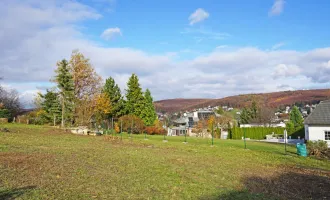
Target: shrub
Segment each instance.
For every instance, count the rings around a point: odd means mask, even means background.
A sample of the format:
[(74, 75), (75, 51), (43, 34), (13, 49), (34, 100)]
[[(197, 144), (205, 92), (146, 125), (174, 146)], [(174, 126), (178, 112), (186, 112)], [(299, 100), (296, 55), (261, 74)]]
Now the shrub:
[(122, 122), (122, 125), (123, 131), (130, 133), (132, 132), (133, 133), (137, 134), (144, 130), (144, 122), (138, 117), (134, 115), (127, 115), (120, 117), (119, 122)]
[(166, 130), (160, 127), (154, 126), (150, 126), (146, 127), (144, 131), (148, 134), (151, 135), (162, 135), (166, 133)]
[(9, 111), (10, 110), (4, 109), (0, 109), (0, 118), (7, 118), (7, 119), (11, 117), (11, 115)]
[(321, 140), (317, 141), (307, 141), (307, 148), (309, 155), (313, 155), (317, 157), (322, 157), (326, 155), (328, 149), (328, 145), (326, 141), (322, 141)]

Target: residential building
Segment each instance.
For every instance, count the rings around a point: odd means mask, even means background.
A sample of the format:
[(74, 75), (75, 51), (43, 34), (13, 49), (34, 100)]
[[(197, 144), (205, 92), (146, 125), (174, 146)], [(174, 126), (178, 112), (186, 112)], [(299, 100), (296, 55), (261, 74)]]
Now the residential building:
[(321, 103), (317, 106), (316, 106), (312, 113), (306, 118), (304, 122), (305, 126), (305, 139), (308, 140), (316, 141), (318, 140), (322, 140), (327, 142), (329, 147), (330, 147), (330, 100), (326, 100), (328, 101), (319, 102)]

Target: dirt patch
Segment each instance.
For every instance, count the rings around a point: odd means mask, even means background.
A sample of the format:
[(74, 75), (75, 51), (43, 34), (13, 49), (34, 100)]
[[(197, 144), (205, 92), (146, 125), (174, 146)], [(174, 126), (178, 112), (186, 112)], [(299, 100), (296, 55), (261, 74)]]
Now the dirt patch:
[(5, 153), (0, 153), (0, 162), (2, 166), (9, 168), (21, 168), (19, 169), (26, 168), (34, 168), (39, 165), (43, 163), (45, 161), (49, 161), (53, 159), (53, 156), (46, 154), (41, 154), (37, 153), (33, 154), (27, 154), (15, 152), (14, 153), (10, 152), (3, 152)]
[(282, 168), (275, 171), (268, 176), (262, 175), (244, 177), (242, 181), (248, 191), (256, 194), (261, 193), (266, 195), (270, 197), (275, 197), (279, 199), (326, 199), (330, 198), (330, 172), (315, 170), (296, 168)]

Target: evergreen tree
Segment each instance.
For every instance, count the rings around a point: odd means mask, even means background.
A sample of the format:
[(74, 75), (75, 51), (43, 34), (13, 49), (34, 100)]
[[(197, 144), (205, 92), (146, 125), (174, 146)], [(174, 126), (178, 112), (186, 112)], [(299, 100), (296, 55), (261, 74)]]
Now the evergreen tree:
[(129, 78), (129, 80), (127, 84), (126, 95), (126, 99), (125, 108), (128, 114), (132, 114), (137, 116), (142, 119), (144, 118), (144, 114), (143, 112), (145, 104), (145, 99), (141, 88), (139, 82), (138, 78), (135, 74), (131, 74), (133, 75)]
[(104, 86), (103, 88), (103, 92), (107, 94), (109, 96), (112, 108), (108, 116), (109, 118), (114, 117), (119, 117), (125, 114), (124, 109), (124, 104), (120, 89), (118, 85), (117, 85), (112, 77), (109, 77), (106, 81)]
[(151, 93), (149, 89), (147, 89), (144, 95), (145, 100), (145, 104), (143, 114), (143, 118), (142, 118), (146, 126), (150, 126), (154, 124), (154, 123), (157, 118), (156, 111), (155, 113), (155, 108), (153, 103), (153, 99), (151, 95)]
[(240, 116), (240, 124), (248, 124), (250, 120), (250, 116), (249, 111), (245, 108), (243, 108), (243, 109)]
[(65, 124), (65, 119), (70, 118), (72, 118), (73, 112), (74, 89), (74, 85), (73, 78), (69, 70), (69, 66), (68, 62), (64, 59), (63, 60), (57, 63), (57, 69), (54, 71), (56, 72), (55, 81), (57, 84), (57, 86), (60, 91), (59, 93), (61, 98), (61, 106), (62, 114), (61, 119), (62, 117), (61, 124), (63, 128)]
[(55, 123), (59, 121), (61, 114), (61, 106), (59, 98), (59, 94), (53, 91), (47, 90), (46, 94), (44, 95), (43, 95), (39, 93), (39, 95), (42, 99), (41, 108), (45, 111), (46, 115), (44, 116), (48, 122), (55, 121)]
[(290, 120), (293, 124), (295, 128), (303, 127), (303, 118), (300, 112), (298, 107), (296, 106), (294, 106), (291, 111), (290, 114)]
[(253, 100), (250, 113), (251, 119), (256, 119), (258, 116), (258, 110), (257, 103), (254, 101)]
[(224, 111), (222, 107), (220, 105), (216, 111), (217, 114), (223, 115), (224, 113)]

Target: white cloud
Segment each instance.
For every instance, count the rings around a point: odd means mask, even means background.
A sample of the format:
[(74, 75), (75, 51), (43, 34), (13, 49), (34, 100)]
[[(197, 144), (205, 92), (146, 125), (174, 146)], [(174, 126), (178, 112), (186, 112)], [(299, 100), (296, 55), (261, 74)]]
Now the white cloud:
[(105, 30), (104, 31), (101, 35), (102, 38), (106, 40), (110, 40), (117, 35), (122, 35), (122, 33), (120, 29), (121, 28), (116, 27), (114, 28), (109, 28)]
[(283, 42), (279, 42), (281, 43), (278, 43), (272, 46), (272, 50), (276, 50), (284, 46), (285, 45), (287, 45)]
[(209, 13), (204, 10), (205, 9), (199, 8), (196, 11), (190, 15), (188, 19), (189, 19), (189, 24), (192, 25), (193, 25), (199, 22), (203, 21), (209, 17)]
[(223, 40), (228, 38), (232, 36), (228, 33), (224, 32), (220, 32), (209, 30), (202, 28), (187, 28), (182, 31), (179, 33), (190, 35), (195, 39), (196, 43), (199, 43), (203, 41), (204, 40)]
[(269, 15), (272, 16), (279, 15), (283, 12), (284, 8), (285, 2), (284, 0), (275, 0), (275, 1), (270, 11), (269, 10)]
[[(1, 83), (9, 85), (19, 90), (26, 101), (32, 96), (36, 89), (46, 89), (42, 86), (51, 87), (49, 80), (53, 75), (57, 60), (69, 58), (73, 49), (78, 49), (88, 57), (98, 73), (105, 78), (112, 76), (123, 90), (131, 73), (137, 73), (140, 79), (142, 87), (150, 89), (156, 100), (166, 98), (175, 98), (206, 97), (213, 98), (245, 93), (278, 91), (284, 88), (319, 87), (326, 86), (330, 79), (330, 48), (321, 48), (303, 52), (291, 50), (265, 50), (253, 47), (236, 47), (219, 48), (206, 54), (193, 53), (196, 49), (186, 49), (173, 53), (153, 54), (138, 49), (128, 48), (117, 48), (105, 47), (96, 42), (85, 38), (78, 24), (87, 19), (97, 19), (101, 17), (94, 9), (78, 3), (68, 6), (64, 0), (53, 0), (45, 1), (29, 0), (41, 5), (36, 6), (26, 3), (20, 3), (8, 0), (6, 4), (0, 8), (0, 25), (2, 32), (0, 36), (0, 42), (2, 46), (0, 50), (0, 74), (6, 79)], [(220, 36), (213, 32), (198, 29), (197, 33), (206, 37)], [(183, 53), (190, 55), (189, 59), (181, 60), (175, 59)], [(189, 34), (196, 34), (192, 30)], [(58, 16), (59, 12), (63, 16)]]
[(302, 72), (301, 71), (300, 67), (295, 65), (290, 65), (280, 64), (276, 66), (273, 75), (274, 78), (280, 78), (293, 77), (298, 75)]

